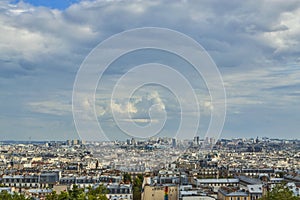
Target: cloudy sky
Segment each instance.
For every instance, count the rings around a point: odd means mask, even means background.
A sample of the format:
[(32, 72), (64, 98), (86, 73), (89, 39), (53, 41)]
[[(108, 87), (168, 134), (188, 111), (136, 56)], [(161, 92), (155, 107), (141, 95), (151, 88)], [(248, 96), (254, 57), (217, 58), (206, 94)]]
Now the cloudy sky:
[[(160, 27), (175, 30), (187, 35), (203, 46), (217, 65), (223, 79), (227, 97), (227, 116), (221, 138), (248, 137), (299, 138), (300, 120), (300, 4), (298, 0), (285, 1), (273, 0), (226, 1), (206, 0), (158, 1), (86, 0), (26, 0), (20, 1), (0, 0), (0, 7), (0, 112), (0, 124), (1, 140), (64, 140), (78, 137), (72, 114), (72, 92), (76, 74), (87, 55), (101, 42), (113, 35), (133, 28), (150, 27)], [(166, 89), (155, 85), (151, 85), (138, 89), (127, 105), (121, 98), (110, 102), (110, 92), (117, 80), (133, 66), (149, 62), (161, 62), (181, 69), (188, 80), (197, 80), (187, 68), (188, 64), (164, 52), (147, 50), (119, 58), (105, 73), (105, 77), (100, 80), (96, 95), (96, 115), (104, 130), (111, 138), (125, 139), (113, 118), (111, 107), (114, 114), (121, 116), (125, 113), (130, 115), (135, 122), (146, 126), (150, 119), (149, 108), (158, 113), (166, 113), (167, 119), (163, 133), (171, 137), (180, 122), (180, 104), (176, 99), (176, 95)], [(194, 88), (198, 97), (201, 117), (198, 134), (202, 136), (209, 124), (210, 112), (213, 108), (203, 81), (199, 80), (199, 85)], [(158, 124), (163, 117), (159, 114), (151, 121)], [(122, 122), (131, 121), (124, 116)], [(189, 111), (192, 120), (194, 111)], [(88, 100), (82, 104), (90, 106)]]

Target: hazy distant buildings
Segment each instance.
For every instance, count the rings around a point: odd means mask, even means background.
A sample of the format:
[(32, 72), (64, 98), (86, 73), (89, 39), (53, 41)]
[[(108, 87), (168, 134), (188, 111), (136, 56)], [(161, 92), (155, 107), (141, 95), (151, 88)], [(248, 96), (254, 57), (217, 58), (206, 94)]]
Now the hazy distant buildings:
[(85, 143), (81, 140), (75, 139), (73, 140), (67, 140), (66, 143), (68, 146), (77, 145), (81, 145)]

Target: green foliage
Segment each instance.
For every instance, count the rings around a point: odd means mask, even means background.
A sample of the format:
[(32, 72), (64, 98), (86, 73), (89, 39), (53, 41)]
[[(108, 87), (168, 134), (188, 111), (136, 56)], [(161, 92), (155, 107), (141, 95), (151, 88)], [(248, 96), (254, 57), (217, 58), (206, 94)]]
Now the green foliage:
[(141, 198), (141, 194), (143, 179), (143, 175), (140, 174), (134, 179), (133, 184), (133, 199), (136, 200), (140, 200)]
[(132, 182), (131, 175), (127, 173), (126, 173), (123, 175), (123, 179), (124, 183), (131, 183)]
[(77, 199), (79, 200), (84, 199), (84, 189), (79, 188), (77, 185), (73, 185), (73, 189), (69, 191), (69, 198), (73, 200), (74, 198), (74, 200)]
[(107, 195), (108, 191), (105, 187), (101, 186), (98, 187), (94, 189), (93, 189), (90, 187), (89, 186), (88, 191), (86, 195), (88, 200), (105, 200), (107, 199), (105, 195), (106, 193)]
[(3, 200), (30, 200), (33, 198), (26, 198), (24, 195), (16, 193), (11, 194), (6, 191), (1, 191), (0, 195), (0, 199)]
[(258, 200), (300, 200), (300, 197), (293, 196), (293, 194), (285, 184), (279, 184), (277, 185), (263, 197)]
[[(69, 192), (63, 192), (59, 194), (56, 194), (56, 192), (51, 192), (53, 193), (46, 195), (46, 200), (107, 200), (106, 194), (107, 192), (106, 187), (105, 189), (102, 185), (94, 189), (91, 187), (89, 187), (87, 192), (84, 191), (84, 189), (80, 188), (76, 185), (73, 185), (73, 189), (68, 191)], [(11, 194), (6, 191), (2, 191), (0, 194), (0, 199), (3, 200), (32, 200), (32, 198), (26, 198), (24, 195), (16, 193)]]
[(47, 200), (58, 200), (58, 198), (56, 192), (55, 191), (53, 192), (52, 193), (47, 195)]
[(141, 200), (141, 192), (140, 188), (134, 186), (133, 189), (133, 199), (136, 200)]
[[(70, 198), (69, 193), (67, 192), (63, 192), (59, 195), (57, 195), (57, 199), (60, 200), (69, 200)], [(46, 199), (47, 200), (48, 200), (47, 196)]]
[(86, 193), (83, 188), (79, 188), (77, 185), (73, 185), (73, 189), (68, 191), (69, 192), (62, 192), (61, 194), (57, 195), (52, 193), (50, 197), (50, 195), (46, 197), (46, 200), (107, 200), (106, 194), (107, 192), (106, 188), (105, 188), (102, 186), (100, 186), (94, 189), (91, 187), (87, 188), (88, 191)]

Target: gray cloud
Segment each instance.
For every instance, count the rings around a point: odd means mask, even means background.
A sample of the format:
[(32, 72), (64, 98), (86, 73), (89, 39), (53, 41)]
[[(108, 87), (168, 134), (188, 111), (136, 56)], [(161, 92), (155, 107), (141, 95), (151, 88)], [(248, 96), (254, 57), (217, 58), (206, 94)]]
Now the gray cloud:
[[(213, 0), (193, 1), (151, 1), (147, 2), (139, 1), (111, 1), (96, 0), (92, 1), (81, 1), (64, 10), (59, 10), (42, 7), (35, 7), (25, 3), (11, 4), (7, 1), (0, 1), (0, 75), (1, 101), (6, 107), (11, 108), (10, 116), (0, 121), (14, 120), (14, 116), (30, 115), (39, 118), (38, 113), (47, 113), (58, 112), (61, 116), (57, 121), (70, 121), (70, 116), (63, 111), (69, 106), (71, 98), (73, 82), (77, 71), (84, 58), (97, 44), (113, 34), (132, 28), (150, 26), (166, 27), (180, 31), (195, 39), (206, 48), (221, 70), (227, 91), (228, 97), (228, 122), (225, 127), (224, 134), (229, 137), (232, 132), (236, 135), (243, 129), (250, 129), (254, 132), (260, 132), (263, 126), (263, 122), (254, 131), (252, 125), (248, 126), (243, 120), (256, 120), (267, 113), (272, 109), (280, 108), (268, 126), (279, 121), (289, 121), (285, 116), (293, 109), (299, 111), (299, 107), (295, 107), (298, 99), (300, 74), (299, 69), (300, 23), (298, 19), (300, 12), (300, 1), (294, 0), (283, 3), (279, 1), (217, 1)], [(111, 81), (123, 72), (124, 68), (118, 67), (109, 72), (106, 79)], [(28, 123), (20, 117), (20, 129), (30, 129), (33, 123)], [(243, 118), (235, 117), (257, 107), (265, 109), (257, 109), (255, 113)], [(45, 126), (41, 131), (49, 134), (47, 123), (44, 118)], [(290, 122), (290, 127), (299, 128), (299, 124)], [(6, 132), (10, 129), (5, 125), (1, 132)], [(279, 131), (270, 127), (267, 132)], [(75, 132), (72, 125), (68, 124), (70, 130)], [(292, 118), (297, 118), (297, 114), (293, 112)], [(24, 107), (30, 105), (31, 110)], [(21, 108), (18, 112), (14, 107)], [(53, 105), (59, 105), (53, 110)], [(10, 98), (17, 98), (12, 102)], [(101, 108), (105, 110), (105, 104)]]

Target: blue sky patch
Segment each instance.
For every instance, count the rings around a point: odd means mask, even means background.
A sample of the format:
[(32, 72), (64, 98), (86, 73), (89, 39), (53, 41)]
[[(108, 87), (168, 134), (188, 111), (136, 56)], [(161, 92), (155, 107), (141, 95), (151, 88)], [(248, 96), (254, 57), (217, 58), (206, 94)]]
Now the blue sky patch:
[[(22, 0), (25, 2), (30, 4), (34, 6), (42, 6), (54, 9), (54, 8), (57, 9), (63, 10), (67, 8), (74, 3), (78, 2), (80, 0)], [(18, 0), (14, 0), (13, 3), (15, 3), (19, 2)]]

